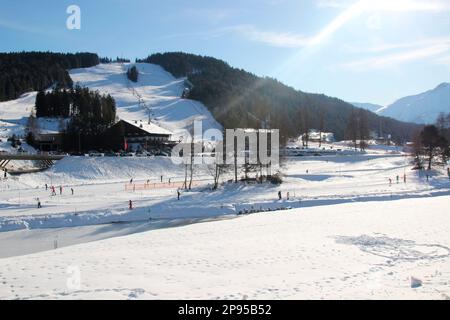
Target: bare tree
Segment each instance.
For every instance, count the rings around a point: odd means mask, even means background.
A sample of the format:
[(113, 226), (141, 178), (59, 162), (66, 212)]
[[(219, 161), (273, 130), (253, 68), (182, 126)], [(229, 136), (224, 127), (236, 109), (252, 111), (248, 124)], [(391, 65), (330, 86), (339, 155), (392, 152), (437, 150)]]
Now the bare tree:
[(320, 112), (319, 127), (319, 149), (322, 145), (322, 136), (324, 128), (324, 117), (322, 112)]
[(213, 178), (214, 182), (213, 186), (213, 190), (216, 190), (218, 187), (220, 179), (221, 176), (229, 170), (229, 165), (225, 164), (220, 164), (216, 162), (217, 163), (207, 165), (208, 170), (210, 174)]
[(356, 113), (353, 109), (350, 115), (350, 117), (348, 121), (346, 133), (347, 138), (351, 140), (353, 143), (355, 151), (357, 150), (358, 130), (358, 118)]
[(309, 142), (309, 132), (311, 128), (310, 127), (310, 122), (308, 110), (305, 107), (304, 109), (300, 109), (299, 113), (300, 123), (300, 127), (302, 135), (302, 145), (307, 148), (308, 148)]
[(367, 111), (360, 109), (359, 113), (358, 122), (359, 133), (360, 145), (360, 150), (363, 151), (367, 148), (367, 140), (369, 136), (369, 128), (367, 115)]

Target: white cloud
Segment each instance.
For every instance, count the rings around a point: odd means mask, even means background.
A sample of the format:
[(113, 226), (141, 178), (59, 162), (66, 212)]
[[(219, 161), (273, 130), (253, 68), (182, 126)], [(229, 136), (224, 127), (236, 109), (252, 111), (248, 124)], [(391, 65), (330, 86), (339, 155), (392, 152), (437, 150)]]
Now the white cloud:
[(362, 71), (387, 68), (410, 62), (427, 58), (438, 57), (446, 53), (450, 52), (450, 43), (446, 43), (442, 44), (437, 44), (416, 49), (397, 53), (385, 54), (380, 56), (362, 59), (339, 65), (338, 67), (354, 71)]
[(237, 11), (230, 9), (225, 9), (227, 8), (222, 9), (220, 8), (216, 9), (208, 8), (187, 8), (182, 11), (182, 16), (188, 16), (195, 19), (206, 19), (212, 22), (218, 23), (230, 18), (234, 17), (237, 13)]
[(312, 40), (302, 35), (293, 33), (285, 32), (266, 31), (260, 30), (253, 26), (249, 25), (242, 25), (240, 26), (230, 27), (229, 29), (239, 34), (244, 36), (252, 41), (260, 42), (266, 44), (277, 47), (294, 48), (298, 47), (302, 47), (308, 44)]
[[(437, 11), (450, 10), (450, 4), (448, 0), (363, 0), (363, 2), (366, 2), (366, 9), (369, 11), (379, 10), (382, 11)], [(362, 1), (350, 0), (317, 0), (316, 3), (318, 7), (327, 8), (345, 8), (355, 4)]]
[(450, 44), (450, 36), (448, 37), (433, 37), (425, 39), (421, 39), (407, 42), (389, 43), (382, 42), (375, 45), (369, 46), (346, 46), (345, 50), (350, 53), (381, 53), (389, 51), (393, 51), (403, 49), (407, 49), (422, 48), (439, 45), (440, 44)]

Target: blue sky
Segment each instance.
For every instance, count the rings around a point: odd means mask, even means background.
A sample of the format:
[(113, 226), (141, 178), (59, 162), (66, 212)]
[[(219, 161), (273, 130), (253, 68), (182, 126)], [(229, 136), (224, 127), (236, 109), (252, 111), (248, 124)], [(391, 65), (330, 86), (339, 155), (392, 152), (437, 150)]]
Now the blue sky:
[[(100, 1), (30, 0), (12, 1), (0, 0), (0, 51), (39, 50), (65, 52), (88, 51), (97, 53), (102, 56), (140, 58), (156, 52), (181, 51), (217, 57), (236, 67), (242, 68), (261, 76), (272, 76), (293, 87), (308, 92), (323, 93), (349, 101), (370, 102), (386, 105), (405, 95), (415, 94), (433, 88), (442, 82), (450, 82), (450, 0), (231, 0), (225, 1), (203, 0), (180, 1), (111, 0)], [(66, 29), (67, 7), (73, 4), (81, 8), (81, 30)]]

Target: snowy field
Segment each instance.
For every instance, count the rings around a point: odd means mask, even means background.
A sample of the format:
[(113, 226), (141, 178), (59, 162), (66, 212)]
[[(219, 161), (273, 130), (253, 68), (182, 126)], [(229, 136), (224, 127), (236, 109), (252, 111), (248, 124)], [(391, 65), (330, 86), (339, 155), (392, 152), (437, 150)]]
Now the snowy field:
[[(176, 200), (176, 187), (168, 187), (139, 191), (124, 191), (131, 177), (139, 183), (149, 180), (158, 184), (163, 174), (163, 181), (182, 181), (183, 169), (174, 165), (166, 158), (65, 158), (49, 171), (21, 176), (18, 181), (1, 181), (0, 212), (0, 299), (65, 299), (69, 298), (98, 299), (188, 299), (205, 298), (245, 299), (352, 298), (365, 299), (450, 298), (449, 215), (450, 183), (443, 170), (433, 171), (430, 180), (413, 170), (404, 154), (375, 150), (350, 156), (304, 157), (289, 158), (283, 165), (284, 181), (282, 185), (239, 185), (224, 183), (216, 192), (209, 189), (211, 178), (205, 168), (197, 168), (198, 184), (192, 192), (183, 193), (180, 200)], [(45, 183), (63, 186), (63, 195), (52, 196), (44, 187)], [(423, 280), (422, 287), (411, 289), (410, 276)], [(44, 208), (36, 209), (36, 197), (41, 199)], [(130, 198), (134, 202), (135, 210), (127, 209)], [(246, 211), (266, 211), (247, 215), (238, 215)], [(283, 195), (283, 200), (276, 199), (279, 189)], [(81, 278), (80, 287), (76, 276), (79, 270)]]
[[(157, 230), (13, 258), (0, 259), (0, 299), (255, 299), (450, 299), (450, 238), (448, 233), (450, 222), (448, 211), (449, 196), (434, 198), (344, 204), (291, 210), (273, 213), (261, 213), (225, 221), (203, 223), (175, 228)], [(411, 275), (423, 281), (423, 286), (413, 289), (410, 285)]]

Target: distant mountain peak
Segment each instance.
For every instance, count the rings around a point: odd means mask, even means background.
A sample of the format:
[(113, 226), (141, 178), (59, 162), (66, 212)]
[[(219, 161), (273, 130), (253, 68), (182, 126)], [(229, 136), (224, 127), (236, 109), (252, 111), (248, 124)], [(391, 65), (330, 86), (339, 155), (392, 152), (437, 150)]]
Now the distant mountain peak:
[(448, 89), (450, 88), (450, 83), (448, 82), (444, 82), (440, 84), (433, 90), (440, 90), (445, 89), (443, 90)]
[(441, 112), (450, 113), (450, 83), (446, 82), (443, 82), (434, 89), (415, 95), (408, 96), (400, 99), (383, 109), (377, 110), (380, 115), (391, 117), (402, 121), (419, 123), (420, 124), (429, 124), (434, 123)]
[(365, 109), (372, 112), (377, 113), (381, 110), (385, 108), (384, 106), (376, 104), (368, 103), (352, 102), (351, 104), (356, 107), (360, 108)]

